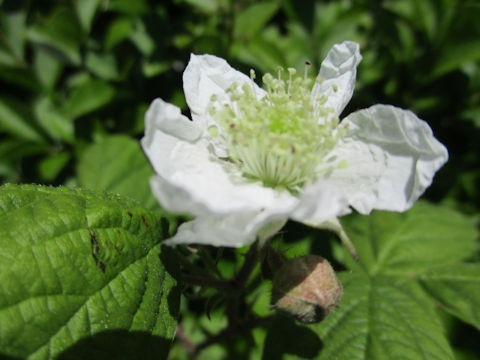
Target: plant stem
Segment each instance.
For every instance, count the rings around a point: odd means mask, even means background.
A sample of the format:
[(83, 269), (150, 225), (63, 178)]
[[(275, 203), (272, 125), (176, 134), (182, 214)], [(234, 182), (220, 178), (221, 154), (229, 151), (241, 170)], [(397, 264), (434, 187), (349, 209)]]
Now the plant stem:
[(201, 276), (186, 274), (181, 275), (181, 281), (188, 284), (193, 285), (198, 285), (200, 286), (214, 288), (221, 291), (230, 291), (235, 290), (230, 281), (226, 280), (218, 279), (208, 276)]
[[(197, 345), (193, 344), (179, 326), (178, 338), (183, 343), (190, 358), (195, 359), (199, 352), (209, 346), (217, 343), (226, 341), (241, 333), (245, 333), (258, 326), (264, 325), (272, 320), (273, 316), (261, 317), (253, 317), (251, 312), (245, 313), (242, 312), (242, 307), (245, 303), (246, 286), (260, 258), (260, 251), (258, 242), (252, 244), (245, 255), (244, 261), (237, 274), (230, 280), (216, 278), (207, 271), (203, 270), (194, 274), (182, 274), (182, 282), (189, 284), (213, 288), (224, 294), (226, 298), (226, 313), (228, 320), (228, 325), (223, 330), (216, 334), (209, 337)], [(190, 271), (194, 270), (195, 265), (191, 264), (185, 257), (182, 261)], [(245, 321), (245, 318), (250, 319)]]
[(176, 328), (176, 336), (183, 344), (187, 352), (188, 356), (190, 359), (194, 359), (196, 355), (197, 351), (197, 347), (184, 332), (182, 327), (179, 323)]
[(239, 333), (243, 333), (247, 332), (256, 327), (265, 325), (272, 321), (275, 316), (271, 315), (270, 316), (262, 317), (255, 318), (243, 323), (236, 326), (228, 326), (217, 334), (207, 339), (198, 345), (196, 347), (195, 355), (202, 350), (207, 347), (214, 344), (224, 342), (235, 336), (238, 336)]
[(251, 273), (255, 267), (257, 263), (259, 257), (258, 246), (258, 242), (254, 242), (256, 243), (252, 244), (245, 256), (245, 260), (241, 268), (236, 276), (233, 281), (237, 287), (243, 287), (247, 281)]

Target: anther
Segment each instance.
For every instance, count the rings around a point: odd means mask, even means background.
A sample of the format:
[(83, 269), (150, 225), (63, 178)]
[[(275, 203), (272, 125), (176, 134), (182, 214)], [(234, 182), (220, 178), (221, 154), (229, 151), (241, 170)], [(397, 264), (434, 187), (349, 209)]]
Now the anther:
[(278, 80), (282, 81), (281, 80), (281, 75), (284, 69), (282, 68), (284, 67), (278, 66), (277, 69), (278, 76)]
[(309, 61), (305, 61), (304, 77), (306, 81), (308, 78), (308, 73), (311, 67), (311, 62)]
[(296, 73), (296, 69), (291, 67), (287, 69), (289, 74), (288, 92), (288, 94), (290, 94), (290, 90), (292, 86), (293, 78), (293, 77)]

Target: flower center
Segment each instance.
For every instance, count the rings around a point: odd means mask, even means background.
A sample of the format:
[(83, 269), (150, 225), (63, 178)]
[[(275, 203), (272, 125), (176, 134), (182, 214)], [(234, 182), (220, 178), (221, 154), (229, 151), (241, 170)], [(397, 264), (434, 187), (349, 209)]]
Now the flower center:
[(284, 188), (295, 193), (304, 185), (315, 180), (319, 173), (319, 166), (326, 155), (332, 150), (341, 134), (336, 129), (339, 119), (326, 116), (334, 110), (324, 106), (327, 97), (312, 98), (311, 91), (314, 81), (307, 76), (307, 67), (304, 76), (298, 76), (293, 68), (288, 68), (288, 75), (284, 78), (280, 67), (277, 78), (268, 73), (262, 78), (266, 94), (260, 98), (254, 93), (253, 82), (256, 74), (251, 70), (252, 84), (244, 83), (242, 87), (235, 83), (226, 91), (230, 100), (226, 103), (220, 103), (215, 95), (211, 98), (210, 114), (216, 121), (218, 125), (209, 129), (212, 136), (220, 137), (226, 146), (229, 155), (228, 160), (236, 164), (244, 177), (255, 180), (259, 180), (266, 186), (274, 188)]

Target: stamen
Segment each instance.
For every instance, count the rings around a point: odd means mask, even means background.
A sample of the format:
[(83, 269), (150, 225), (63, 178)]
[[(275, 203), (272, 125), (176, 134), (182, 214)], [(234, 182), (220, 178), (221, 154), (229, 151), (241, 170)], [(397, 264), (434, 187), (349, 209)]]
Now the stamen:
[(282, 68), (284, 67), (278, 66), (277, 67), (278, 80), (281, 81), (282, 81), (282, 80), (281, 76), (284, 69)]
[(307, 80), (308, 78), (308, 73), (311, 67), (311, 62), (309, 61), (305, 61), (304, 75), (304, 79)]
[(293, 77), (296, 73), (296, 69), (292, 68), (288, 68), (289, 78), (288, 88), (287, 91), (288, 89), (288, 94), (290, 94), (290, 90), (292, 87), (292, 79)]
[[(282, 188), (294, 193), (306, 184), (313, 181), (320, 175), (322, 163), (343, 133), (334, 130), (338, 120), (330, 116), (332, 110), (325, 107), (326, 96), (314, 101), (311, 94), (313, 81), (307, 77), (311, 64), (306, 62), (304, 77), (297, 77), (295, 68), (288, 68), (288, 79), (282, 79), (283, 68), (277, 67), (278, 75), (277, 79), (267, 73), (262, 78), (267, 94), (258, 100), (256, 96), (254, 81), (256, 76), (254, 70), (249, 71), (251, 82), (245, 82), (242, 86), (232, 84), (227, 91), (229, 103), (222, 106), (210, 104), (209, 112), (216, 121), (219, 128), (209, 128), (211, 136), (223, 141), (229, 153), (229, 168), (234, 163), (245, 178), (261, 181), (264, 185), (274, 188)], [(212, 97), (211, 101), (215, 102), (217, 98)], [(325, 117), (320, 122), (320, 117)]]
[(256, 79), (256, 75), (254, 70), (252, 69), (250, 69), (251, 88), (253, 94), (255, 94), (255, 82), (254, 80)]

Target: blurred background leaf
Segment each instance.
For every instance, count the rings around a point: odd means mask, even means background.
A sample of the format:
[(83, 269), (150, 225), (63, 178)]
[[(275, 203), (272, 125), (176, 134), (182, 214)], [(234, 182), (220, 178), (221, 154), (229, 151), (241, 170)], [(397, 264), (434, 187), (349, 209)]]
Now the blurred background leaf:
[(125, 136), (111, 136), (102, 139), (96, 144), (89, 145), (83, 152), (78, 165), (78, 173), (79, 185), (85, 188), (116, 193), (133, 198), (143, 203), (145, 207), (153, 209), (158, 208), (158, 204), (150, 191), (149, 182), (150, 177), (153, 176), (153, 171), (142, 151), (139, 142), (133, 140)]

